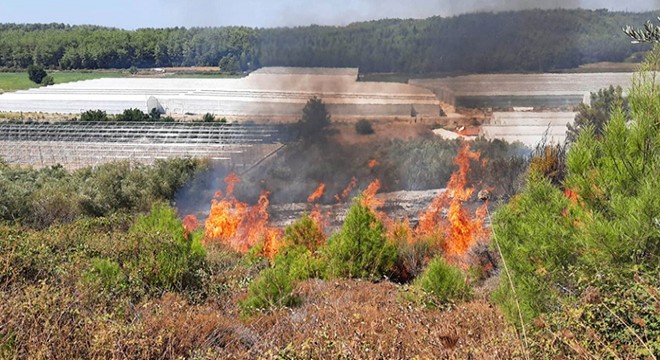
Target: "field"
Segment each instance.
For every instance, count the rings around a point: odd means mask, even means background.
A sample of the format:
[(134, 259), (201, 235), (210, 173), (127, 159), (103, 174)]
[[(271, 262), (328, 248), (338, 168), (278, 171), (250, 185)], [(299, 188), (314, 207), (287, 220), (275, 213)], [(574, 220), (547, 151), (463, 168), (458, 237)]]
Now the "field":
[(35, 112), (75, 114), (92, 109), (100, 109), (112, 114), (119, 113), (128, 108), (138, 108), (146, 110), (147, 99), (154, 96), (166, 112), (175, 115), (213, 113), (231, 120), (297, 121), (306, 102), (313, 96), (321, 97), (335, 119), (384, 118), (410, 118), (413, 111), (421, 118), (439, 118), (439, 103), (431, 91), (405, 84), (391, 83), (357, 82), (358, 70), (350, 68), (333, 69), (289, 68), (263, 68), (243, 78), (218, 79), (211, 75), (165, 77), (155, 74), (151, 77), (112, 79), (107, 78), (75, 83), (63, 84), (16, 93), (3, 94), (0, 98), (0, 111), (11, 112)]
[[(76, 72), (53, 72), (48, 74), (53, 76), (56, 84), (60, 84), (85, 80), (105, 78), (111, 78), (124, 77), (128, 75), (119, 71), (113, 72), (108, 71), (80, 72), (74, 71)], [(26, 72), (0, 72), (0, 90), (5, 92), (12, 91), (25, 90), (38, 87), (38, 85), (29, 80)]]

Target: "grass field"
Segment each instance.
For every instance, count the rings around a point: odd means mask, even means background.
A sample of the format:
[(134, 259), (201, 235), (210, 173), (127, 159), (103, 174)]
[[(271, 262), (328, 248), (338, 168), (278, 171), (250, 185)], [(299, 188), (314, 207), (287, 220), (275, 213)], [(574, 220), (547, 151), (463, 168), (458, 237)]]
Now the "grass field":
[[(0, 90), (5, 92), (21, 90), (37, 87), (38, 85), (29, 80), (27, 72), (6, 72), (4, 73), (0, 73)], [(52, 72), (48, 74), (53, 76), (56, 84), (85, 80), (109, 77), (124, 77), (128, 75), (120, 72)]]

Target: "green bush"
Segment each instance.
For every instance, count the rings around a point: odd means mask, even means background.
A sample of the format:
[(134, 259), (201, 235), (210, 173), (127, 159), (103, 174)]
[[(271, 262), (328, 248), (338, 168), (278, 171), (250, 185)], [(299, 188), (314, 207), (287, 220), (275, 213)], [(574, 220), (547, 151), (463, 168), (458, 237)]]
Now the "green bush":
[(35, 227), (42, 228), (58, 222), (69, 222), (82, 215), (93, 216), (104, 216), (120, 211), (128, 212), (147, 211), (153, 202), (160, 200), (171, 200), (176, 192), (206, 166), (205, 162), (188, 158), (180, 159), (161, 160), (150, 166), (132, 165), (126, 162), (109, 163), (93, 168), (82, 169), (72, 173), (66, 171), (60, 165), (37, 170), (17, 168), (8, 166), (0, 168), (0, 220), (16, 222)]
[(38, 65), (32, 64), (28, 66), (27, 70), (29, 79), (36, 84), (41, 84), (43, 79), (47, 76), (47, 73), (42, 66)]
[(202, 120), (204, 122), (214, 122), (215, 120), (215, 116), (211, 113), (207, 113), (203, 115)]
[(340, 232), (333, 235), (329, 240), (325, 250), (328, 261), (328, 275), (332, 277), (361, 278), (368, 278), (375, 279), (391, 273), (394, 264), (397, 257), (396, 247), (386, 238), (385, 230), (382, 223), (369, 208), (361, 204), (358, 197), (350, 208)]
[(459, 268), (446, 263), (442, 257), (436, 257), (430, 262), (426, 271), (416, 280), (415, 284), (429, 295), (432, 301), (427, 304), (433, 307), (454, 301), (462, 301), (468, 299), (471, 295), (471, 287), (466, 281), (466, 277)]
[(355, 125), (355, 129), (358, 134), (363, 135), (367, 135), (375, 133), (371, 123), (371, 122), (365, 119), (360, 119)]
[(84, 276), (87, 281), (92, 282), (97, 282), (102, 288), (109, 289), (122, 289), (125, 285), (125, 277), (118, 263), (112, 260), (95, 258), (97, 259), (92, 259), (91, 268)]
[(300, 299), (292, 293), (297, 283), (302, 280), (317, 276), (321, 273), (321, 263), (313, 258), (310, 252), (302, 246), (291, 246), (281, 250), (280, 253), (275, 257), (273, 265), (269, 268), (262, 271), (257, 278), (250, 285), (248, 289), (248, 297), (240, 303), (241, 311), (248, 316), (258, 311), (264, 311), (284, 307), (290, 307), (299, 304)]
[(258, 311), (262, 311), (270, 309), (295, 306), (301, 301), (292, 294), (295, 286), (295, 281), (289, 276), (288, 269), (281, 267), (274, 267), (262, 271), (257, 279), (249, 285), (248, 296), (240, 305), (242, 312), (247, 315), (251, 315)]
[[(658, 277), (660, 250), (660, 176), (660, 128), (657, 120), (660, 116), (659, 87), (652, 72), (642, 72), (634, 79), (629, 98), (629, 114), (622, 108), (615, 109), (604, 124), (601, 137), (591, 124), (581, 128), (576, 140), (567, 153), (565, 181), (558, 183), (545, 176), (544, 166), (534, 165), (539, 171), (530, 171), (525, 191), (496, 213), (493, 226), (511, 273), (515, 294), (507, 281), (503, 281), (494, 296), (508, 318), (520, 325), (538, 324), (532, 336), (540, 354), (555, 352), (558, 357), (574, 355), (574, 346), (563, 346), (580, 341), (579, 346), (594, 351), (608, 343), (607, 355), (622, 358), (642, 358), (660, 347), (657, 332), (658, 315), (649, 311), (649, 297), (660, 291)], [(656, 69), (660, 62), (660, 48), (656, 48), (650, 59), (657, 59), (654, 64), (646, 65), (648, 70)], [(543, 336), (554, 336), (555, 340), (547, 342)]]
[(40, 84), (44, 86), (50, 86), (55, 84), (54, 78), (52, 76), (48, 75), (42, 79), (42, 80)]
[(302, 217), (290, 225), (285, 228), (285, 241), (287, 245), (297, 246), (301, 246), (313, 252), (314, 252), (325, 242), (325, 236), (323, 232), (310, 216), (305, 213)]
[(117, 121), (129, 121), (136, 122), (147, 121), (151, 120), (150, 116), (139, 109), (136, 108), (132, 109), (125, 109), (122, 114), (116, 116), (115, 119)]
[(89, 110), (82, 113), (81, 113), (80, 117), (80, 121), (92, 121), (94, 122), (107, 121), (109, 120), (108, 116), (106, 112), (102, 110)]
[(140, 257), (134, 261), (129, 261), (128, 270), (131, 278), (137, 278), (149, 288), (157, 292), (172, 291), (179, 291), (198, 286), (197, 271), (203, 268), (206, 252), (201, 242), (202, 235), (194, 233), (186, 236), (182, 223), (178, 218), (175, 210), (163, 203), (155, 203), (149, 214), (139, 216), (137, 222), (130, 228), (130, 234), (134, 245), (140, 249)]

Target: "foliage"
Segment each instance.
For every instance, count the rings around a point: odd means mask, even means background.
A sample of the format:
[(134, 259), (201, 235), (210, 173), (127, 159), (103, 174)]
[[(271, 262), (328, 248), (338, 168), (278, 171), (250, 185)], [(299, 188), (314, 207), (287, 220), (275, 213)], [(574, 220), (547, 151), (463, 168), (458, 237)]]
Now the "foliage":
[(46, 227), (58, 222), (69, 222), (80, 216), (103, 216), (122, 211), (126, 212), (145, 211), (157, 200), (172, 200), (175, 192), (205, 167), (203, 162), (191, 159), (158, 160), (153, 166), (131, 165), (125, 162), (111, 163), (92, 168), (82, 169), (72, 173), (65, 171), (60, 165), (37, 170), (8, 167), (0, 167), (0, 191), (3, 195), (0, 199), (0, 220), (20, 223), (40, 228)]
[(47, 75), (42, 79), (41, 84), (42, 85), (47, 86), (54, 85), (55, 83), (53, 76), (49, 75)]
[(148, 116), (149, 116), (149, 120), (153, 121), (157, 121), (161, 120), (161, 113), (159, 109), (155, 108), (154, 108), (152, 109), (151, 109)]
[(459, 300), (459, 301), (468, 299), (471, 295), (471, 286), (466, 282), (466, 277), (459, 268), (448, 264), (442, 257), (435, 257), (429, 264), (425, 272), (416, 280), (415, 284), (429, 294), (434, 301), (428, 305), (435, 306), (444, 304), (448, 302)]
[(89, 110), (82, 113), (81, 113), (80, 117), (80, 121), (90, 121), (95, 122), (106, 121), (108, 120), (108, 116), (106, 112), (102, 110), (98, 109), (100, 110)]
[(224, 73), (235, 74), (240, 72), (241, 70), (239, 62), (237, 58), (233, 55), (229, 54), (230, 55), (225, 55), (221, 60), (220, 58), (219, 66), (220, 70)]
[[(503, 281), (496, 296), (509, 318), (517, 322), (519, 310), (528, 329), (533, 319), (541, 330), (539, 336), (555, 336), (554, 340), (535, 338), (540, 352), (557, 351), (564, 356), (580, 349), (596, 349), (603, 344), (609, 344), (605, 350), (609, 356), (638, 357), (657, 351), (659, 338), (647, 336), (657, 331), (657, 313), (650, 312), (648, 296), (657, 293), (660, 250), (660, 194), (657, 190), (660, 186), (660, 136), (658, 119), (660, 115), (660, 88), (655, 80), (655, 73), (647, 70), (658, 68), (657, 55), (660, 49), (655, 49), (642, 72), (635, 76), (629, 98), (629, 115), (620, 106), (613, 111), (603, 130), (602, 136), (597, 136), (593, 126), (585, 126), (568, 152), (566, 161), (567, 173), (565, 180), (559, 186), (537, 172), (530, 173), (525, 191), (496, 213), (493, 225), (511, 272), (518, 302), (507, 282)], [(570, 335), (571, 331), (587, 327), (587, 337)], [(635, 297), (637, 302), (631, 303), (623, 298)], [(545, 330), (544, 319), (548, 319), (550, 328)], [(556, 346), (557, 338), (566, 345)]]
[(48, 75), (47, 73), (42, 66), (32, 64), (28, 66), (27, 70), (29, 79), (36, 84), (41, 84), (43, 79)]
[(564, 181), (566, 174), (566, 145), (546, 145), (541, 142), (534, 150), (531, 157), (529, 165), (529, 172), (542, 175), (551, 180), (552, 184), (559, 185)]
[(514, 71), (541, 71), (576, 67), (580, 64), (605, 61), (622, 61), (641, 49), (630, 44), (629, 38), (619, 30), (623, 23), (640, 23), (654, 15), (650, 13), (637, 14), (594, 10), (528, 10), (530, 11), (468, 14), (452, 17), (433, 17), (426, 19), (393, 19), (356, 23), (341, 27), (331, 26), (313, 26), (289, 28), (259, 29), (242, 27), (143, 29), (133, 31), (92, 26), (72, 26), (61, 24), (0, 24), (0, 68), (24, 69), (34, 62), (50, 68), (69, 69), (126, 69), (132, 66), (140, 68), (176, 66), (218, 66), (222, 60), (238, 64), (239, 70), (251, 70), (264, 66), (359, 67), (362, 72), (404, 73), (415, 74)]
[(362, 135), (366, 135), (373, 134), (374, 130), (370, 122), (366, 119), (360, 119), (355, 125), (355, 129), (358, 134)]
[(369, 208), (360, 203), (360, 198), (357, 198), (349, 210), (340, 232), (336, 233), (328, 240), (328, 244), (325, 250), (328, 261), (328, 276), (336, 277), (378, 279), (391, 272), (397, 257), (396, 247), (386, 238), (384, 227), (382, 223)]
[(320, 262), (312, 257), (310, 252), (306, 248), (293, 245), (285, 248), (275, 257), (273, 266), (262, 271), (257, 279), (251, 283), (248, 289), (248, 296), (240, 305), (244, 314), (249, 315), (253, 314), (257, 311), (268, 311), (274, 309), (285, 307), (291, 307), (300, 303), (300, 299), (293, 294), (295, 287), (299, 281), (320, 275)]
[(214, 122), (215, 120), (215, 116), (211, 113), (205, 113), (202, 119), (203, 122)]
[(136, 108), (132, 109), (125, 109), (122, 114), (116, 116), (115, 119), (117, 121), (132, 121), (134, 122), (147, 121), (151, 120), (150, 116), (139, 109)]
[(643, 28), (636, 29), (629, 25), (624, 28), (624, 33), (629, 37), (636, 43), (655, 43), (660, 42), (660, 26), (654, 25), (651, 21), (647, 20)]
[(596, 93), (592, 92), (591, 97), (590, 106), (581, 102), (573, 124), (568, 124), (567, 141), (574, 142), (582, 130), (588, 126), (592, 126), (597, 137), (601, 136), (613, 110), (621, 107), (626, 115), (628, 111), (627, 99), (622, 96), (622, 88), (619, 86), (615, 87), (611, 86), (609, 88), (601, 89)]
[(326, 128), (330, 126), (331, 122), (331, 116), (322, 100), (316, 97), (312, 97), (307, 102), (303, 110), (302, 118), (298, 121), (298, 128), (301, 138), (306, 141), (323, 140), (327, 134), (326, 133)]
[(286, 227), (284, 240), (287, 245), (304, 247), (313, 253), (317, 251), (321, 245), (323, 245), (325, 241), (325, 236), (322, 230), (312, 218), (305, 213), (302, 217), (290, 225)]

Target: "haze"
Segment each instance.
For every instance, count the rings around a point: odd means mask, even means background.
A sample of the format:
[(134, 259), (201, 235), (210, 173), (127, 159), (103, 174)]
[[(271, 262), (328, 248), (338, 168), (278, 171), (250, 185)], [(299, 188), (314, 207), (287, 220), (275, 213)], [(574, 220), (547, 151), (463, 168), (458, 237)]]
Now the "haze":
[(310, 24), (329, 25), (345, 25), (352, 22), (388, 18), (424, 18), (437, 15), (447, 16), (476, 11), (498, 11), (537, 8), (604, 8), (621, 11), (646, 11), (660, 8), (660, 0), (643, 0), (632, 2), (616, 0), (572, 0), (538, 1), (509, 0), (505, 1), (475, 0), (461, 2), (446, 0), (412, 0), (403, 2), (399, 0), (328, 0), (324, 1), (292, 0), (275, 1), (259, 0), (230, 1), (222, 0), (123, 0), (99, 2), (84, 0), (63, 0), (56, 2), (49, 0), (0, 0), (0, 23), (45, 23), (90, 24), (131, 29), (143, 27), (206, 26), (217, 26), (240, 25), (255, 27), (301, 26)]

